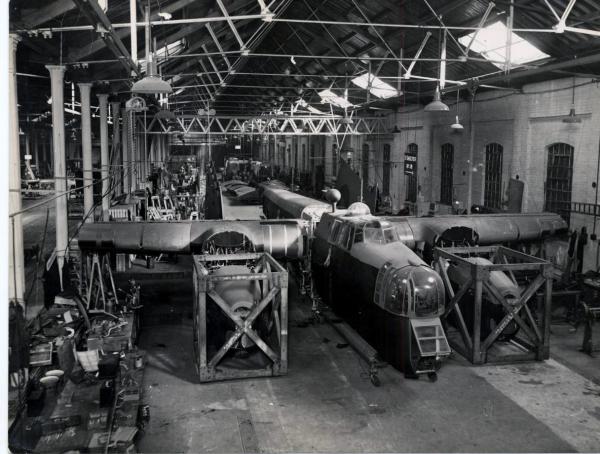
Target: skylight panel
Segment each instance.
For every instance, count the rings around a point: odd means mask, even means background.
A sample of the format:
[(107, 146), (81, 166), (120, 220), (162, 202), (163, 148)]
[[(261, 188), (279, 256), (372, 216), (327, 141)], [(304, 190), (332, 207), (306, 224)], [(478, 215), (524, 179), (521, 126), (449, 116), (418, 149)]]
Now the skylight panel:
[(185, 44), (183, 39), (180, 39), (160, 48), (155, 52), (155, 56), (157, 59), (161, 59), (168, 55), (176, 55), (180, 53), (184, 50)]
[[(153, 61), (159, 66), (166, 62), (166, 56), (171, 55), (176, 55), (182, 52), (185, 48), (185, 43), (184, 39), (181, 39), (162, 47), (155, 52), (154, 53), (151, 59)], [(146, 59), (140, 59), (139, 62), (141, 66), (141, 70), (142, 74), (146, 74)]]
[[(507, 41), (507, 36), (508, 30), (502, 22), (499, 21), (481, 29), (477, 34), (471, 48), (475, 52), (479, 53), (500, 69), (505, 69)], [(511, 65), (518, 65), (536, 61), (550, 56), (543, 52), (523, 38), (511, 32), (510, 61)], [(476, 32), (459, 38), (459, 42), (466, 47), (468, 46)]]
[(335, 105), (339, 107), (344, 108), (352, 107), (353, 105), (344, 98), (337, 95), (330, 90), (324, 90), (318, 93), (321, 98), (321, 103), (327, 103)]
[(398, 91), (390, 85), (383, 81), (377, 77), (370, 73), (365, 73), (351, 80), (352, 83), (366, 90), (370, 82), (370, 93), (379, 98), (389, 98), (397, 95)]

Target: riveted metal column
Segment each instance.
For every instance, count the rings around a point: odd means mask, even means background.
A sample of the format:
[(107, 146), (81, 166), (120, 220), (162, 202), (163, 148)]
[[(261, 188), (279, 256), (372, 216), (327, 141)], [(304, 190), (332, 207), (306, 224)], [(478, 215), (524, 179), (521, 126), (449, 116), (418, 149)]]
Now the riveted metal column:
[(37, 172), (36, 177), (40, 178), (39, 177), (39, 170), (40, 166), (39, 159), (39, 131), (35, 130), (33, 132), (33, 159), (35, 162)]
[[(17, 34), (10, 34), (9, 41), (9, 87), (8, 91), (9, 97), (9, 214), (18, 213), (21, 209), (21, 174), (17, 92), (16, 57), (17, 46), (20, 39)], [(19, 214), (9, 217), (9, 301), (24, 303), (24, 290), (25, 286), (24, 269), (24, 254), (22, 216)]]
[(109, 179), (110, 164), (109, 160), (108, 141), (108, 94), (99, 94), (98, 96), (100, 107), (100, 130), (101, 152), (101, 167), (102, 189), (102, 217), (104, 222), (109, 221), (109, 213), (110, 203), (112, 196), (111, 189), (111, 183)]
[(61, 286), (63, 288), (63, 279), (62, 270), (64, 263), (64, 259), (68, 245), (67, 199), (67, 186), (65, 147), (64, 108), (64, 77), (65, 67), (58, 65), (47, 65), (46, 68), (50, 71), (51, 85), (52, 108), (53, 142), (53, 159), (54, 165), (53, 169), (55, 184), (55, 191), (57, 195), (62, 194), (56, 198), (56, 241), (55, 248)]
[(92, 154), (91, 120), (90, 97), (92, 83), (79, 83), (81, 102), (82, 160), (83, 187), (84, 207), (84, 222), (94, 222), (93, 203), (93, 184)]
[(128, 136), (128, 115), (126, 109), (121, 109), (122, 123), (122, 137), (121, 141), (123, 161), (123, 179), (124, 193), (128, 195), (128, 197), (131, 192), (131, 177), (132, 179)]
[(116, 180), (115, 189), (119, 195), (123, 192), (123, 167), (122, 150), (120, 146), (120, 124), (119, 122), (120, 102), (111, 102), (111, 107), (113, 127), (112, 143), (113, 154), (112, 159), (114, 180)]

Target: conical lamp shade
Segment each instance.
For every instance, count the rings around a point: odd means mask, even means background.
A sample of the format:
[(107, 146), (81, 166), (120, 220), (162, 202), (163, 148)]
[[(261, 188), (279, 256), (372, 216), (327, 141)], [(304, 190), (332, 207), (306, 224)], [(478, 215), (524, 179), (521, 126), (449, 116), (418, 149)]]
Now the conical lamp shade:
[(581, 123), (582, 119), (577, 116), (575, 109), (575, 105), (573, 104), (570, 109), (569, 114), (561, 120), (565, 123)]
[(450, 126), (452, 130), (457, 131), (461, 131), (465, 128), (463, 126), (459, 121), (459, 119), (457, 115), (455, 123)]
[(436, 87), (436, 90), (434, 94), (434, 98), (432, 102), (431, 102), (425, 106), (424, 111), (429, 112), (449, 111), (449, 107), (441, 101), (441, 97), (439, 87)]
[(131, 90), (133, 93), (144, 94), (158, 94), (160, 93), (167, 94), (172, 92), (172, 88), (170, 84), (162, 79), (161, 77), (153, 75), (149, 75), (134, 83)]

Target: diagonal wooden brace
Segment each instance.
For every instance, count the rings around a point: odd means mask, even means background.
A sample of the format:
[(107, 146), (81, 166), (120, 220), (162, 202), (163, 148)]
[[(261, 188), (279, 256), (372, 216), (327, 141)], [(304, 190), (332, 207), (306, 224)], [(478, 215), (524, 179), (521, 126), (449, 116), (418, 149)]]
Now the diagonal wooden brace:
[(274, 361), (278, 361), (279, 358), (258, 335), (252, 328), (252, 324), (254, 321), (272, 300), (280, 290), (278, 287), (274, 287), (260, 302), (245, 319), (241, 319), (238, 315), (234, 313), (226, 302), (213, 289), (206, 292), (221, 309), (236, 325), (236, 330), (219, 350), (209, 363), (209, 367), (215, 367), (243, 334), (248, 335), (262, 351)]

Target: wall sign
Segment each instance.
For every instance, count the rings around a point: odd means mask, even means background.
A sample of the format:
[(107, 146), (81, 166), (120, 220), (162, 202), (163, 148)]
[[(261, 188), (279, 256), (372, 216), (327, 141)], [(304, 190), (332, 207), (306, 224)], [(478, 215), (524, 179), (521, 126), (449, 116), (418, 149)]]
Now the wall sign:
[(404, 168), (404, 174), (407, 175), (413, 175), (416, 173), (417, 165), (417, 155), (413, 153), (407, 153), (409, 152), (405, 153)]

